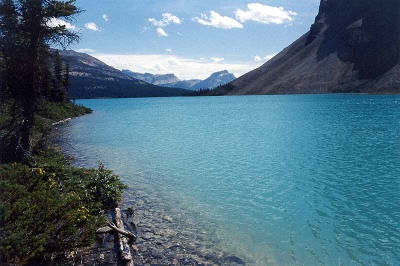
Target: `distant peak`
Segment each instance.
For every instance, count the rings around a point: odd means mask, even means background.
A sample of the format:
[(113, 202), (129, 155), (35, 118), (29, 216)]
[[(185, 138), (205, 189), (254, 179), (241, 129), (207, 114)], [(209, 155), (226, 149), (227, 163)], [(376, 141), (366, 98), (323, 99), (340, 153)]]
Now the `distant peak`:
[(214, 78), (217, 77), (229, 76), (233, 76), (233, 74), (226, 70), (221, 70), (223, 71), (219, 71), (212, 74), (211, 75), (210, 77)]
[(176, 74), (170, 73), (166, 74), (156, 74), (153, 76), (162, 77), (171, 77), (178, 78), (174, 75)]
[(223, 71), (216, 72), (214, 73), (223, 74), (227, 74), (230, 72), (227, 70), (221, 70)]

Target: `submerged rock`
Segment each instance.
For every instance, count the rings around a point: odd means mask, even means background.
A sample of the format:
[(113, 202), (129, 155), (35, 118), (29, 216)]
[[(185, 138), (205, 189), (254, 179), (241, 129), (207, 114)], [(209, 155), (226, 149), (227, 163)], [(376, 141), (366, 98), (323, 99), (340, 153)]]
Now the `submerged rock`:
[[(181, 210), (172, 210), (164, 203), (159, 205), (152, 201), (147, 197), (138, 193), (130, 193), (129, 198), (125, 199), (134, 210), (135, 214), (131, 221), (136, 225), (138, 238), (132, 250), (133, 260), (135, 265), (246, 265), (242, 259), (236, 256), (227, 254), (218, 247), (218, 240), (209, 233), (205, 233), (203, 226), (188, 219), (188, 215), (183, 215)], [(135, 201), (135, 198), (139, 199), (142, 204), (138, 205), (139, 201)]]
[(236, 256), (228, 256), (224, 258), (223, 261), (222, 265), (231, 266), (233, 266), (246, 265), (246, 264), (243, 260)]

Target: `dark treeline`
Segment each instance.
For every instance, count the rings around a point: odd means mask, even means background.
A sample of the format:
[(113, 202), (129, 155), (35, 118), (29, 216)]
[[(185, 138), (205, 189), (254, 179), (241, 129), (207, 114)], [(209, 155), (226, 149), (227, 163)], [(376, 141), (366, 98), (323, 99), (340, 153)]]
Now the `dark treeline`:
[(186, 96), (209, 96), (211, 91), (211, 89), (200, 89), (200, 90), (189, 92), (191, 93), (186, 94)]
[(227, 93), (232, 90), (233, 87), (232, 86), (229, 82), (228, 84), (222, 85), (220, 85), (212, 89), (201, 89), (197, 91), (194, 91), (190, 93), (186, 94), (186, 96), (220, 96), (225, 94), (223, 93)]
[(71, 98), (83, 99), (100, 98), (125, 98), (148, 97), (169, 97), (185, 95), (188, 91), (180, 88), (167, 88), (151, 84), (143, 84), (130, 80), (120, 79), (116, 78), (112, 80), (102, 79), (90, 76), (71, 76), (71, 85), (69, 89), (69, 94)]
[(68, 101), (67, 89), (69, 81), (69, 66), (63, 63), (57, 51), (49, 49), (52, 44), (64, 48), (79, 40), (79, 36), (74, 32), (69, 31), (65, 26), (60, 24), (60, 19), (68, 21), (81, 11), (74, 5), (74, 1), (38, 0), (2, 0), (0, 4), (0, 25), (1, 85), (0, 94), (2, 118), (1, 131), (1, 162), (20, 162), (30, 157), (32, 152), (32, 138), (35, 115), (39, 103), (44, 100), (56, 102), (63, 102)]

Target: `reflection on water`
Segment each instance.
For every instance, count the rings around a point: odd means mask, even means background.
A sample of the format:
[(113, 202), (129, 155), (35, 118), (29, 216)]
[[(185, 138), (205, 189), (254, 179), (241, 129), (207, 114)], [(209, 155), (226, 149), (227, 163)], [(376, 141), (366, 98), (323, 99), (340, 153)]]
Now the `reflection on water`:
[(201, 219), (214, 229), (224, 248), (250, 258), (257, 265), (268, 263), (281, 265), (306, 264), (348, 265), (353, 264), (381, 264), (395, 265), (400, 263), (400, 139), (400, 96), (342, 95), (303, 95), (299, 96), (265, 96), (89, 100), (79, 102), (95, 110), (94, 114), (75, 119), (63, 129), (62, 139), (68, 151), (80, 156), (76, 164), (93, 165), (100, 159), (139, 191), (156, 195), (155, 201), (161, 199), (172, 202), (193, 215), (193, 219)]

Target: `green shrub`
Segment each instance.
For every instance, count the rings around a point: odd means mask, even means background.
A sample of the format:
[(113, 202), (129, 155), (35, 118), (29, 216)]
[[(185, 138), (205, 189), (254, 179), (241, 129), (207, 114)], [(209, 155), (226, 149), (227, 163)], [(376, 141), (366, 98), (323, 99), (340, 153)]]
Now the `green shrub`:
[(120, 200), (124, 185), (120, 182), (119, 178), (101, 164), (98, 169), (83, 169), (70, 167), (58, 152), (51, 150), (37, 157), (39, 167), (31, 168), (25, 165), (17, 164), (0, 165), (0, 225), (2, 229), (0, 233), (0, 252), (3, 256), (0, 260), (9, 263), (25, 264), (34, 261), (43, 261), (46, 255), (89, 244), (93, 239), (94, 232), (97, 227), (104, 223), (104, 211), (115, 205), (116, 201)]
[[(59, 103), (43, 102), (35, 116), (35, 122), (33, 143), (37, 144), (34, 150), (34, 156), (25, 161), (25, 164), (0, 164), (0, 263), (41, 265), (46, 264), (63, 264), (48, 260), (60, 259), (64, 253), (77, 247), (86, 246), (93, 241), (95, 229), (104, 223), (105, 219), (104, 212), (115, 205), (120, 200), (124, 186), (116, 175), (102, 165), (95, 169), (72, 168), (66, 161), (61, 152), (54, 149), (48, 149), (46, 145), (42, 145), (41, 141), (51, 128), (52, 123), (68, 118), (91, 112), (90, 109), (69, 103)], [(0, 155), (6, 157), (13, 151), (6, 149), (13, 140), (13, 126), (18, 120), (13, 121), (12, 102), (0, 106)]]
[(76, 117), (85, 114), (90, 113), (93, 111), (91, 109), (83, 106), (76, 105), (72, 103), (67, 102), (63, 103), (57, 103), (45, 101), (40, 105), (37, 111), (37, 115), (51, 120), (54, 122), (62, 120), (67, 118)]
[(109, 170), (100, 162), (98, 169), (94, 170), (88, 177), (87, 183), (82, 187), (87, 191), (91, 198), (89, 201), (100, 202), (102, 206), (102, 209), (110, 209), (116, 207), (116, 202), (121, 200), (122, 195), (121, 190), (127, 187), (121, 183), (118, 176), (114, 175), (111, 170)]

